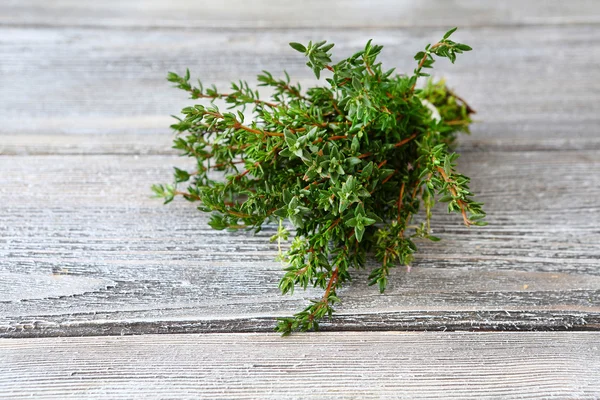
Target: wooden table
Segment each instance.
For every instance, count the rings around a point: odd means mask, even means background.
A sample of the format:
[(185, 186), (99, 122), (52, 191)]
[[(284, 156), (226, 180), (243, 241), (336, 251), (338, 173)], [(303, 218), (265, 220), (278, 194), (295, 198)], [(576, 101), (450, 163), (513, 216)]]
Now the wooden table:
[[(323, 399), (346, 398), (600, 398), (600, 105), (600, 3), (592, 1), (440, 1), (254, 1), (201, 2), (188, 0), (116, 1), (33, 0), (0, 2), (0, 337), (0, 399), (165, 398)], [(223, 88), (239, 77), (253, 83), (260, 70), (286, 71), (305, 86), (315, 83), (302, 57), (287, 47), (288, 41), (331, 40), (339, 57), (359, 49), (370, 38), (384, 46), (383, 63), (407, 72), (413, 69), (412, 55), (454, 25), (461, 27), (455, 37), (476, 49), (452, 65), (440, 61), (437, 72), (478, 110), (472, 137), (460, 137), (460, 165), (488, 212), (489, 227), (467, 230), (456, 216), (438, 212), (432, 224), (440, 243), (422, 243), (411, 273), (396, 269), (385, 296), (366, 286), (367, 272), (361, 272), (341, 294), (343, 302), (333, 320), (323, 324), (323, 332), (281, 338), (272, 332), (275, 317), (291, 315), (318, 293), (310, 291), (282, 298), (276, 287), (283, 267), (274, 259), (278, 249), (267, 240), (275, 228), (269, 227), (257, 235), (211, 231), (204, 215), (182, 200), (166, 207), (150, 197), (150, 184), (171, 181), (172, 166), (183, 162), (170, 147), (169, 116), (191, 101), (164, 80), (167, 70), (191, 72)]]

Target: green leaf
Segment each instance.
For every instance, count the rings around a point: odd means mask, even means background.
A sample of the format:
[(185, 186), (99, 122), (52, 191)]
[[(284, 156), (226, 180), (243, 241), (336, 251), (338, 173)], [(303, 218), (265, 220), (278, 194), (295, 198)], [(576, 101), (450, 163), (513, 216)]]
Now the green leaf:
[(358, 137), (354, 135), (351, 146), (351, 151), (354, 153), (358, 151), (360, 147), (360, 143)]
[(357, 165), (361, 163), (363, 162), (358, 158), (356, 157), (350, 157), (347, 159), (347, 163), (351, 166)]
[(178, 183), (188, 181), (190, 177), (190, 174), (186, 171), (180, 169), (176, 167), (174, 167), (175, 171), (175, 176), (177, 184)]
[(355, 218), (351, 218), (345, 222), (345, 226), (346, 225), (350, 227), (355, 227), (357, 224), (357, 219)]
[(305, 46), (299, 43), (295, 42), (290, 42), (289, 44), (291, 47), (299, 52), (306, 53), (307, 50)]
[(449, 37), (459, 28), (455, 27), (451, 29), (444, 34), (443, 38), (444, 40), (449, 38)]
[(415, 60), (420, 61), (424, 57), (426, 53), (422, 51), (421, 51), (417, 53), (414, 57)]
[(362, 173), (361, 174), (361, 179), (365, 179), (371, 176), (371, 173), (372, 175), (374, 165), (373, 162), (369, 162), (363, 169)]
[(384, 293), (387, 285), (387, 279), (386, 277), (382, 277), (377, 280), (378, 286), (380, 293)]
[(372, 218), (364, 217), (363, 220), (362, 219), (364, 225), (367, 226), (372, 225), (376, 223), (376, 220)]
[(362, 88), (362, 86), (360, 82), (356, 76), (352, 78), (352, 84), (354, 88), (356, 91), (360, 91)]
[(173, 82), (177, 82), (181, 79), (180, 78), (176, 73), (172, 72), (168, 72), (167, 79), (168, 81)]
[(354, 230), (356, 238), (358, 242), (361, 242), (364, 234), (365, 230), (364, 226), (360, 225), (356, 225)]

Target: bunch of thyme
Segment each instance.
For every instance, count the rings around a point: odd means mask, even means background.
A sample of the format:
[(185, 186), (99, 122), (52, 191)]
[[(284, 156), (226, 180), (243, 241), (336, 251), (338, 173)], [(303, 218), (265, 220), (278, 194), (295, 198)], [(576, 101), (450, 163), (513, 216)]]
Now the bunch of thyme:
[[(289, 234), (283, 223), (287, 218), (295, 228), (293, 241), (283, 258), (286, 262), (285, 273), (279, 284), (282, 294), (292, 293), (295, 286), (323, 288), (323, 296), (292, 317), (279, 319), (277, 330), (285, 334), (295, 330), (318, 329), (318, 320), (332, 314), (334, 305), (340, 301), (337, 294), (342, 285), (351, 279), (350, 269), (364, 267), (367, 253), (372, 252), (379, 263), (369, 276), (369, 283), (384, 291), (392, 268), (410, 263), (416, 250), (415, 237), (440, 240), (431, 235), (430, 222), (433, 205), (438, 201), (447, 203), (449, 212), (459, 212), (465, 225), (484, 225), (482, 204), (474, 201), (468, 186), (469, 179), (455, 171), (457, 155), (448, 150), (458, 131), (468, 131), (472, 109), (441, 82), (428, 81), (423, 89), (416, 88), (418, 78), (428, 76), (423, 70), (432, 68), (436, 57), (447, 57), (453, 64), (458, 53), (471, 50), (469, 46), (449, 40), (455, 28), (446, 33), (441, 40), (416, 54), (417, 65), (412, 76), (394, 74), (394, 69), (384, 71), (377, 59), (383, 47), (368, 42), (362, 51), (333, 64), (330, 52), (334, 45), (323, 41), (309, 44), (290, 43), (292, 48), (304, 54), (316, 77), (326, 74), (327, 85), (314, 87), (304, 91), (285, 74), (285, 79), (278, 79), (266, 71), (257, 77), (260, 85), (271, 87), (272, 97), (265, 101), (245, 82), (233, 83), (228, 93), (190, 83), (189, 71), (183, 76), (169, 72), (168, 80), (191, 95), (191, 99), (211, 99), (210, 105), (187, 106), (172, 128), (178, 133), (173, 146), (184, 155), (194, 158), (198, 164), (193, 172), (175, 168), (175, 185), (153, 185), (154, 193), (169, 203), (177, 194), (192, 202), (199, 202), (199, 210), (212, 213), (209, 224), (215, 229), (259, 231), (264, 223), (273, 222), (280, 224), (274, 240), (287, 239)], [(221, 111), (213, 102), (216, 98), (223, 100), (235, 111)], [(416, 226), (411, 223), (423, 203), (424, 215)], [(243, 112), (248, 105), (252, 107), (252, 120), (247, 122)], [(187, 190), (179, 191), (177, 185), (188, 181)], [(221, 171), (222, 179), (215, 179), (212, 171)]]

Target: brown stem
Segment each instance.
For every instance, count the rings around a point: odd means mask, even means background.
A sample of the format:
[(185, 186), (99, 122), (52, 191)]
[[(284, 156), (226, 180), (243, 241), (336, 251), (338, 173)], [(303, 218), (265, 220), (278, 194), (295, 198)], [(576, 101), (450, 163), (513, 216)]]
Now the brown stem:
[[(417, 68), (417, 72), (419, 72), (422, 68), (427, 59), (430, 54), (430, 52), (429, 51), (438, 47), (442, 45), (442, 44), (443, 43), (439, 42), (430, 47), (425, 53), (421, 60), (420, 61)], [(416, 86), (416, 82), (414, 83), (411, 89), (413, 92)]]
[[(438, 171), (443, 178), (449, 185), (448, 187), (451, 193), (455, 197), (457, 197), (457, 192), (453, 181), (449, 179), (443, 168), (441, 166), (437, 166)], [(457, 202), (460, 208), (464, 223), (467, 227), (473, 224), (473, 222), (469, 220), (467, 214), (463, 200), (458, 199)]]
[(236, 176), (235, 179), (240, 179), (249, 173), (249, 170), (245, 170), (245, 171)]
[(469, 121), (465, 120), (452, 120), (451, 121), (447, 121), (444, 123), (451, 126), (458, 125), (468, 125), (469, 123)]
[[(363, 60), (366, 68), (368, 72), (371, 76), (375, 76), (375, 75), (370, 66), (367, 62), (367, 61), (363, 56)], [(377, 79), (380, 84), (381, 81), (381, 76), (377, 76)]]
[(326, 231), (326, 232), (329, 231), (339, 224), (340, 221), (341, 223), (341, 218), (339, 218), (335, 220), (332, 224)]
[(337, 103), (332, 94), (331, 98), (332, 102), (332, 105), (335, 110), (339, 115), (344, 116), (346, 115), (338, 108)]
[(401, 186), (400, 192), (399, 194), (397, 206), (398, 212), (397, 220), (400, 222), (401, 212), (402, 207), (403, 203), (402, 204), (402, 199), (404, 195), (405, 186), (405, 182), (403, 182)]
[(339, 267), (336, 267), (331, 276), (321, 301), (315, 308), (311, 314), (309, 314), (308, 319), (311, 321), (313, 321), (316, 314), (320, 309), (328, 304), (328, 298), (330, 293), (334, 286), (337, 281), (339, 273)]
[[(231, 94), (222, 93), (213, 95), (208, 95), (200, 93), (198, 90), (190, 89), (189, 92), (191, 92), (193, 98), (208, 98), (212, 99), (219, 98), (224, 98), (231, 97), (237, 100), (238, 96)], [(279, 106), (279, 104), (264, 101), (256, 99), (257, 100), (253, 100), (253, 103), (258, 104), (262, 104), (271, 107), (271, 108), (275, 108)]]
[(300, 93), (297, 89), (289, 86), (290, 85), (285, 84), (280, 86), (282, 90), (286, 91), (296, 97), (304, 100), (308, 100), (308, 98), (307, 98)]
[(280, 137), (284, 137), (284, 134), (279, 132), (273, 132), (263, 131), (251, 128), (240, 123), (236, 121), (233, 126), (236, 129), (240, 129), (253, 133), (260, 135), (275, 136)]
[[(227, 162), (216, 164), (211, 166), (211, 168), (218, 168), (223, 167), (229, 165), (238, 164), (242, 164), (246, 162), (243, 160), (239, 161), (235, 161)], [(197, 173), (196, 171), (195, 175)], [(194, 174), (189, 174), (192, 175)]]
[[(394, 145), (395, 148), (401, 147), (403, 145), (409, 142), (415, 138), (416, 138), (417, 134), (416, 133), (405, 139), (395, 144)], [(368, 152), (360, 155), (356, 158), (362, 159), (366, 158), (374, 154), (372, 152)]]
[(454, 97), (460, 101), (465, 105), (468, 114), (475, 114), (476, 112), (465, 100), (454, 93), (453, 91), (446, 87), (448, 94)]
[[(243, 172), (235, 176), (235, 180), (240, 179), (246, 175), (251, 171), (249, 170), (248, 169)], [(257, 167), (261, 164), (259, 162), (255, 162), (254, 165), (256, 167)]]
[(200, 200), (200, 198), (199, 196), (190, 194), (190, 193), (178, 191), (174, 191), (173, 194), (176, 195), (180, 195), (186, 198), (192, 198), (190, 199)]
[(318, 181), (315, 181), (311, 183), (306, 186), (305, 186), (303, 190), (307, 190), (313, 185), (317, 185), (323, 182), (329, 178), (330, 177), (325, 177)]
[(236, 216), (240, 218), (248, 218), (252, 217), (251, 215), (234, 211), (232, 210), (225, 210), (225, 212), (231, 215)]
[(394, 145), (395, 148), (401, 147), (403, 145), (409, 142), (415, 138), (416, 138), (417, 134), (415, 133), (408, 138), (404, 139), (401, 141), (395, 144)]
[(421, 69), (426, 61), (429, 54), (430, 54), (428, 51), (436, 48), (442, 45), (442, 44), (443, 43), (439, 42), (430, 47), (425, 53), (421, 60), (420, 61), (417, 69)]
[(242, 229), (250, 227), (250, 225), (241, 225), (237, 224), (239, 225), (228, 225), (228, 228), (233, 229)]
[(394, 175), (397, 173), (397, 170), (394, 170), (392, 173), (381, 182), (382, 185), (388, 182), (392, 177)]
[(349, 83), (350, 81), (351, 83), (351, 78), (345, 78), (343, 82), (342, 82), (337, 86), (339, 87), (343, 86)]
[[(272, 132), (257, 130), (241, 124), (240, 122), (234, 119), (234, 123), (233, 128), (236, 129), (241, 129), (258, 135), (262, 135), (282, 137), (285, 135), (279, 132)], [(220, 113), (208, 111), (203, 111), (204, 114), (210, 115), (216, 118), (224, 119), (224, 116)]]
[(308, 270), (309, 266), (309, 264), (308, 264), (294, 273), (296, 274), (294, 275), (298, 276), (302, 275), (304, 273)]
[(327, 287), (323, 296), (323, 301), (325, 301), (326, 302), (333, 287), (337, 280), (339, 272), (339, 267), (335, 267), (337, 268), (333, 271), (332, 275), (329, 280)]

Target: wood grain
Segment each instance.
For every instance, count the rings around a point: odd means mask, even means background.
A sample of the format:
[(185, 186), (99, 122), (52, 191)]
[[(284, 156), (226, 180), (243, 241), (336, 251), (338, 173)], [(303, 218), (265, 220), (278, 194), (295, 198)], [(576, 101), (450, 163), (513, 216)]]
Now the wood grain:
[[(145, 0), (86, 2), (71, 0), (9, 0), (0, 2), (0, 338), (0, 352), (0, 399), (136, 398), (213, 399), (454, 398), (467, 399), (600, 398), (600, 332), (600, 320), (600, 172), (597, 100), (600, 84), (600, 16), (598, 2), (579, 0), (518, 1), (434, 0), (238, 1)], [(441, 243), (421, 242), (412, 270), (395, 269), (385, 296), (365, 285), (372, 262), (340, 294), (343, 302), (334, 319), (321, 325), (328, 333), (296, 335), (285, 339), (269, 334), (277, 317), (290, 315), (320, 293), (314, 289), (282, 298), (276, 288), (283, 266), (274, 261), (278, 249), (268, 241), (276, 228), (268, 226), (258, 234), (216, 232), (207, 227), (207, 217), (182, 200), (166, 207), (150, 197), (149, 184), (171, 181), (171, 166), (187, 163), (170, 149), (169, 116), (190, 102), (164, 80), (165, 72), (190, 70), (204, 81), (226, 88), (230, 79), (247, 79), (252, 85), (259, 70), (287, 71), (305, 87), (315, 83), (301, 57), (286, 46), (289, 41), (334, 40), (337, 57), (359, 50), (369, 38), (385, 46), (382, 62), (403, 72), (413, 70), (412, 55), (453, 25), (461, 27), (455, 37), (476, 49), (453, 66), (441, 61), (436, 72), (479, 111), (473, 136), (460, 138), (461, 171), (473, 178), (472, 188), (486, 204), (491, 226), (469, 230), (439, 208), (432, 226)], [(448, 332), (375, 332), (400, 330)]]
[[(315, 83), (303, 57), (288, 46), (288, 42), (325, 38), (336, 43), (335, 53), (338, 57), (356, 52), (370, 38), (385, 46), (382, 56), (383, 65), (396, 66), (400, 72), (412, 71), (414, 64), (413, 56), (426, 43), (437, 39), (444, 30), (426, 28), (358, 30), (354, 29), (225, 30), (163, 30), (20, 28), (0, 27), (0, 151), (4, 154), (93, 153), (101, 152), (163, 154), (168, 146), (170, 117), (190, 102), (182, 92), (171, 88), (165, 77), (168, 70), (183, 72), (187, 66), (206, 83), (215, 83), (224, 91), (231, 80), (242, 78), (255, 85), (255, 76), (264, 68), (276, 73), (285, 69), (306, 87)], [(465, 55), (454, 65), (444, 61), (437, 64), (436, 74), (447, 78), (447, 83), (468, 100), (478, 112), (472, 136), (460, 138), (463, 149), (517, 150), (600, 149), (600, 116), (597, 112), (597, 94), (600, 90), (600, 69), (589, 67), (600, 63), (600, 26), (526, 26), (507, 29), (495, 27), (476, 27), (458, 30), (457, 39), (473, 45), (474, 51)], [(82, 134), (97, 134), (105, 139), (98, 148), (92, 144), (101, 141), (94, 138), (89, 142), (75, 136)], [(138, 139), (149, 133), (148, 139)]]
[(572, 0), (567, 4), (560, 0), (530, 1), (507, 0), (500, 2), (485, 2), (474, 0), (427, 0), (416, 2), (408, 0), (336, 0), (324, 2), (313, 0), (296, 1), (288, 0), (271, 1), (263, 0), (248, 2), (241, 0), (227, 0), (215, 2), (186, 0), (130, 0), (126, 2), (114, 0), (83, 4), (75, 0), (55, 0), (51, 2), (40, 0), (11, 0), (0, 3), (0, 24), (10, 25), (103, 27), (110, 28), (116, 27), (166, 29), (233, 28), (273, 29), (284, 28), (350, 28), (415, 27), (490, 26), (495, 25), (510, 26), (528, 24), (587, 24), (600, 22), (596, 4), (592, 1)]
[(504, 333), (363, 333), (305, 334), (282, 338), (275, 335), (237, 334), (181, 335), (0, 340), (0, 398), (15, 399), (35, 398), (40, 400), (77, 398), (118, 399), (168, 398), (173, 399), (379, 399), (383, 398), (400, 399), (541, 399), (554, 398), (587, 399), (600, 397), (600, 345), (600, 332), (558, 332), (508, 334)]
[[(8, 301), (0, 299), (0, 335), (14, 337), (56, 335), (85, 335), (160, 332), (271, 331), (275, 317), (289, 315), (318, 295), (318, 291), (298, 292), (292, 297), (280, 297), (276, 286), (283, 267), (274, 260), (278, 248), (267, 240), (276, 228), (269, 226), (257, 235), (211, 231), (205, 215), (183, 200), (165, 207), (150, 197), (149, 185), (171, 180), (171, 165), (186, 165), (183, 159), (171, 156), (6, 156), (0, 157), (0, 254), (0, 292), (10, 286)], [(341, 294), (343, 302), (336, 320), (324, 329), (443, 329), (600, 329), (600, 224), (598, 205), (600, 166), (596, 151), (563, 151), (559, 152), (470, 152), (461, 157), (461, 170), (473, 178), (472, 188), (486, 204), (491, 226), (469, 230), (461, 225), (458, 217), (439, 209), (433, 221), (434, 232), (444, 240), (439, 243), (422, 243), (412, 271), (396, 270), (385, 296), (365, 285), (368, 270), (357, 273), (353, 282)], [(58, 289), (69, 286), (68, 294)]]

